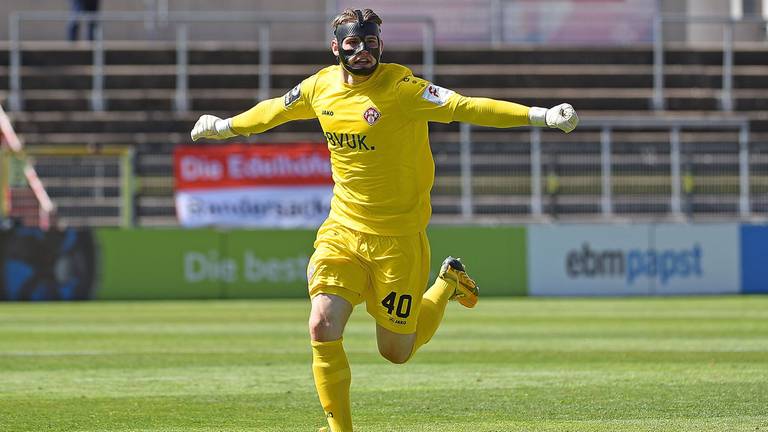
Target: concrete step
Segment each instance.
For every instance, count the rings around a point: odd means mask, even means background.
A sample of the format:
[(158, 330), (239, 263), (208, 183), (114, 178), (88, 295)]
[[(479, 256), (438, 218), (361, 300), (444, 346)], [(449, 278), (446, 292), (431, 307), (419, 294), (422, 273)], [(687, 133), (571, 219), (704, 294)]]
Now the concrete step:
[[(533, 106), (551, 106), (567, 101), (580, 110), (639, 110), (650, 109), (653, 93), (652, 88), (589, 88), (506, 88), (480, 87), (476, 88), (453, 88), (459, 93), (467, 96), (496, 98)], [(189, 108), (194, 111), (205, 111), (222, 115), (232, 115), (246, 110), (257, 103), (255, 90), (248, 88), (238, 89), (193, 89), (189, 91)], [(111, 111), (173, 111), (175, 107), (175, 89), (127, 89), (123, 90), (104, 90), (105, 107)], [(91, 90), (28, 90), (24, 92), (26, 111), (88, 111), (91, 106)], [(684, 110), (717, 111), (719, 107), (721, 90), (714, 88), (673, 88), (664, 90), (668, 108), (675, 111)], [(733, 91), (734, 106), (736, 111), (756, 111), (768, 108), (768, 89), (737, 89)], [(274, 90), (269, 97), (279, 97), (283, 94), (281, 90)]]
[[(454, 88), (457, 92), (468, 96), (487, 97), (518, 102), (530, 105), (548, 105), (568, 101), (582, 109), (601, 109), (608, 106), (618, 109), (645, 109), (649, 107), (652, 96), (652, 89), (609, 89), (597, 88), (586, 91), (568, 88)], [(166, 89), (132, 89), (130, 90), (104, 90), (105, 106), (111, 111), (174, 111), (176, 90)], [(188, 92), (190, 110), (218, 113), (227, 112), (233, 114), (244, 111), (257, 103), (256, 92), (251, 89), (193, 89)], [(91, 90), (28, 90), (24, 92), (25, 111), (88, 111), (91, 105)], [(667, 95), (671, 106), (703, 106), (705, 110), (717, 102), (717, 90), (703, 89), (697, 91), (670, 89)], [(272, 92), (271, 97), (280, 97), (284, 92), (276, 90)], [(737, 106), (741, 101), (737, 92)]]
[[(138, 134), (177, 133), (182, 142), (190, 142), (189, 133), (201, 113), (189, 114), (176, 114), (159, 111), (148, 112), (144, 111), (112, 112), (97, 113), (85, 111), (73, 112), (34, 112), (16, 113), (13, 120), (17, 133), (24, 135), (28, 133), (39, 134), (67, 133), (65, 134), (84, 133), (88, 134), (109, 133)], [(320, 137), (321, 131), (317, 121), (296, 121), (276, 127), (273, 131), (280, 132), (316, 132)], [(243, 142), (242, 137), (238, 141)]]
[[(111, 134), (110, 142), (114, 142), (116, 133), (131, 140), (124, 144), (149, 142), (155, 137), (173, 138), (178, 142), (189, 142), (189, 132), (202, 111), (185, 113), (178, 113), (159, 111), (136, 111), (95, 113), (90, 111), (50, 112), (13, 112), (11, 117), (18, 133), (22, 134), (25, 139), (27, 134), (31, 134), (33, 142), (42, 142), (36, 136), (42, 134), (50, 135), (61, 134), (66, 138), (76, 134), (82, 134), (83, 141), (95, 138), (101, 134)], [(274, 142), (276, 134), (287, 134), (301, 133), (310, 136), (317, 134), (313, 140), (321, 140), (321, 131), (316, 120), (308, 120), (287, 123), (278, 127), (267, 133), (247, 138), (235, 138), (239, 142)], [(651, 112), (638, 110), (610, 111), (582, 110), (578, 108), (581, 118), (626, 117), (647, 117)], [(752, 132), (768, 132), (768, 111), (740, 111), (733, 115), (744, 116), (750, 119)], [(703, 115), (710, 116), (715, 119), (723, 118), (723, 114), (698, 111), (669, 111), (657, 115), (667, 117), (697, 118)], [(433, 133), (458, 132), (458, 123), (445, 124), (431, 123), (430, 129)]]
[[(435, 64), (432, 71), (438, 75), (507, 75), (511, 74), (526, 75), (533, 75), (541, 73), (563, 75), (642, 74), (653, 74), (653, 64), (628, 65), (622, 64), (512, 64), (481, 63), (483, 64)], [(189, 64), (187, 70), (190, 75), (242, 75), (257, 74), (260, 66), (256, 63), (247, 64), (213, 63), (211, 64)], [(175, 75), (178, 69), (174, 63), (145, 65), (133, 63), (129, 64), (114, 64), (108, 63), (103, 67), (106, 73), (112, 75)], [(81, 65), (21, 66), (20, 73), (25, 76), (49, 75), (53, 69), (58, 74), (77, 76), (89, 76), (94, 72), (91, 63)], [(273, 62), (270, 66), (270, 72), (275, 75), (291, 75), (308, 76), (333, 63), (282, 64)], [(716, 76), (721, 75), (723, 70), (722, 65), (677, 65), (671, 64), (665, 66), (665, 73), (672, 75), (702, 74)], [(768, 66), (762, 65), (735, 65), (732, 72), (736, 75), (756, 75), (765, 74)], [(406, 64), (416, 75), (421, 75), (423, 71), (422, 63)], [(0, 76), (7, 77), (11, 68), (7, 66), (0, 66)]]
[[(652, 64), (652, 50), (646, 45), (619, 47), (590, 47), (526, 46), (509, 46), (497, 49), (482, 45), (438, 47), (436, 54), (437, 61), (444, 64), (485, 63), (489, 57), (499, 64), (549, 64), (554, 63), (577, 64)], [(148, 42), (115, 42), (107, 41), (104, 46), (107, 64), (146, 64), (173, 63), (176, 54), (174, 43), (152, 41)], [(56, 42), (24, 42), (22, 49), (23, 64), (42, 65), (86, 64), (92, 59), (92, 44), (75, 45)], [(258, 63), (258, 46), (256, 42), (228, 43), (191, 42), (189, 46), (189, 62), (200, 64), (231, 63)], [(677, 44), (665, 44), (665, 61), (670, 64), (702, 64), (717, 65), (722, 63), (721, 46), (705, 47), (693, 47)], [(276, 43), (270, 54), (276, 63), (328, 63), (334, 61), (328, 48), (304, 47), (300, 49), (281, 47)], [(764, 46), (737, 44), (734, 59), (736, 64), (764, 64), (766, 50)], [(385, 53), (385, 61), (416, 64), (421, 62), (421, 47), (394, 46)], [(8, 63), (8, 43), (4, 42), (0, 44), (0, 65)]]
[[(160, 148), (179, 143), (191, 143), (188, 131), (176, 132), (78, 132), (60, 133), (55, 131), (40, 133), (36, 132), (24, 133), (22, 138), (26, 145), (34, 146), (39, 145), (133, 145), (148, 152), (155, 151)], [(241, 136), (237, 142), (268, 143), (306, 142), (319, 141), (323, 138), (317, 132), (277, 132), (271, 131), (267, 133), (246, 138)]]
[[(493, 87), (506, 88), (546, 87), (551, 88), (653, 88), (653, 76), (649, 66), (633, 66), (609, 65), (602, 68), (594, 65), (571, 67), (559, 64), (542, 67), (507, 65), (461, 67), (457, 66), (436, 67), (434, 81), (443, 87), (456, 88)], [(104, 89), (176, 89), (176, 69), (172, 66), (105, 66)], [(221, 89), (242, 88), (259, 89), (259, 72), (256, 66), (229, 66), (217, 67), (203, 66), (191, 66), (189, 70), (188, 87), (194, 89)], [(52, 89), (73, 90), (87, 90), (92, 88), (92, 69), (88, 66), (58, 67), (54, 74), (50, 68), (23, 68), (21, 82), (22, 90)], [(668, 68), (665, 72), (665, 88), (722, 88), (721, 68), (712, 66), (680, 66)], [(270, 70), (271, 87), (283, 92), (319, 69), (314, 67), (294, 67), (282, 65)], [(768, 81), (764, 79), (768, 70), (768, 66), (746, 66), (735, 68), (733, 79), (734, 89), (763, 88), (768, 88)], [(8, 89), (8, 68), (0, 71), (0, 89)], [(422, 72), (420, 67), (415, 67), (413, 72), (418, 75)]]
[[(61, 226), (72, 227), (112, 227), (119, 226), (122, 221), (119, 215), (82, 214), (57, 214), (57, 224)], [(165, 226), (173, 226), (173, 224), (169, 224)]]

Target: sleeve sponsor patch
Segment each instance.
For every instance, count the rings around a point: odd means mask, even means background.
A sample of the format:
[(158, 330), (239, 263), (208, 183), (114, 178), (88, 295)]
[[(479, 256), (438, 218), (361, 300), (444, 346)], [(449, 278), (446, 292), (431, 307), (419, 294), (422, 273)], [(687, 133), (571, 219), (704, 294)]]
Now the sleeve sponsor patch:
[(301, 84), (299, 84), (295, 86), (295, 87), (285, 94), (284, 99), (284, 103), (285, 107), (287, 107), (291, 105), (297, 100), (300, 98), (300, 88)]
[(427, 85), (422, 94), (422, 98), (428, 101), (442, 106), (447, 102), (450, 97), (454, 93), (453, 91), (430, 83)]

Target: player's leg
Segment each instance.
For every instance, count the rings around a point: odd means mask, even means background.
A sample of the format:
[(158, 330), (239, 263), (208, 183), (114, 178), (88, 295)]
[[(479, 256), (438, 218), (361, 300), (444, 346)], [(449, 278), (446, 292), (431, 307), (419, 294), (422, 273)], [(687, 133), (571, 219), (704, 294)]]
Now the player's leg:
[(424, 293), (421, 304), (421, 308), (411, 355), (431, 339), (442, 321), (445, 309), (449, 300), (457, 300), (464, 306), (470, 308), (476, 305), (479, 292), (477, 285), (467, 274), (463, 265), (459, 260), (449, 256), (443, 261), (439, 274), (432, 286)]
[(377, 323), (376, 329), (377, 343), (380, 354), (386, 359), (395, 364), (401, 364), (406, 362), (410, 359), (417, 333), (403, 334), (396, 333), (378, 324)]
[(311, 310), (309, 320), (309, 331), (312, 342), (326, 342), (338, 340), (342, 338), (344, 329), (353, 308), (352, 304), (340, 296), (321, 293), (314, 296), (311, 300)]
[(476, 284), (467, 274), (462, 263), (453, 257), (445, 258), (435, 281), (426, 291), (422, 291), (428, 283), (431, 252), (426, 232), (412, 236), (392, 237), (378, 237), (372, 251), (372, 264), (373, 294), (375, 299), (366, 298), (367, 310), (377, 321), (377, 338), (380, 354), (394, 363), (402, 363), (408, 360), (416, 350), (430, 340), (441, 323), (448, 300), (455, 299), (468, 308), (476, 305), (478, 290)]
[(453, 299), (460, 301), (465, 307), (472, 307), (476, 304), (478, 291), (476, 284), (467, 276), (463, 266), (458, 260), (448, 257), (443, 263), (441, 270), (433, 285), (425, 292), (421, 300), (415, 332), (408, 334), (397, 333), (377, 323), (377, 340), (379, 350), (382, 356), (394, 363), (404, 363), (410, 359), (416, 350), (428, 342), (436, 332), (442, 320), (448, 301)]
[(309, 323), (313, 356), (313, 374), (319, 398), (332, 432), (348, 432), (352, 430), (350, 395), (351, 373), (343, 345), (343, 331), (349, 316), (354, 306), (362, 301), (361, 292), (369, 286), (366, 271), (352, 251), (355, 240), (353, 233), (328, 220), (319, 230), (315, 244), (315, 252), (310, 260), (308, 268), (309, 293), (312, 300), (312, 307)]
[(405, 363), (411, 356), (418, 332), (417, 328), (423, 306), (423, 294), (429, 278), (430, 247), (425, 233), (420, 233), (410, 236), (391, 237), (377, 236), (370, 239), (369, 250), (371, 250), (371, 274), (374, 288), (370, 292), (372, 298), (366, 298), (366, 307), (377, 323), (377, 341), (380, 354), (393, 363)]
[(309, 321), (309, 327), (313, 356), (312, 370), (317, 391), (328, 422), (333, 432), (347, 432), (352, 430), (350, 395), (351, 373), (348, 361), (343, 346), (343, 331), (353, 308), (351, 303), (339, 296), (321, 293), (312, 298), (312, 306)]

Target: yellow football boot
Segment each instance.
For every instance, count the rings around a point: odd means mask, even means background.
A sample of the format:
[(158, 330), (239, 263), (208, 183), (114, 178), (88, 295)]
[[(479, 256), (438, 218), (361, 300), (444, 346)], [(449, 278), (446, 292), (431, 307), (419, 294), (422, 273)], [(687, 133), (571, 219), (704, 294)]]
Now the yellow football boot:
[(464, 266), (459, 259), (448, 256), (443, 262), (440, 270), (439, 277), (445, 281), (452, 282), (456, 285), (454, 294), (449, 298), (452, 300), (457, 300), (459, 303), (468, 308), (472, 308), (478, 303), (479, 288), (473, 279), (468, 276)]

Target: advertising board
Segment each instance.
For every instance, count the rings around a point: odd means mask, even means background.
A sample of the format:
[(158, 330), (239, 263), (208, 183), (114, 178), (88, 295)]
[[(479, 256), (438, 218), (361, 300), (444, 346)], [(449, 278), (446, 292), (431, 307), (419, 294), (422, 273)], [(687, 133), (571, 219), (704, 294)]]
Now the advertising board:
[(739, 291), (740, 279), (738, 226), (734, 224), (712, 225), (563, 225), (530, 227), (528, 239), (530, 295), (647, 295), (735, 293)]
[(748, 225), (743, 225), (741, 229), (742, 292), (750, 294), (759, 293), (768, 293), (768, 226)]
[(324, 144), (307, 144), (237, 145), (219, 146), (177, 146), (174, 152), (174, 166), (176, 210), (181, 225), (187, 227), (312, 227), (319, 226), (329, 213), (333, 185), (328, 150)]

